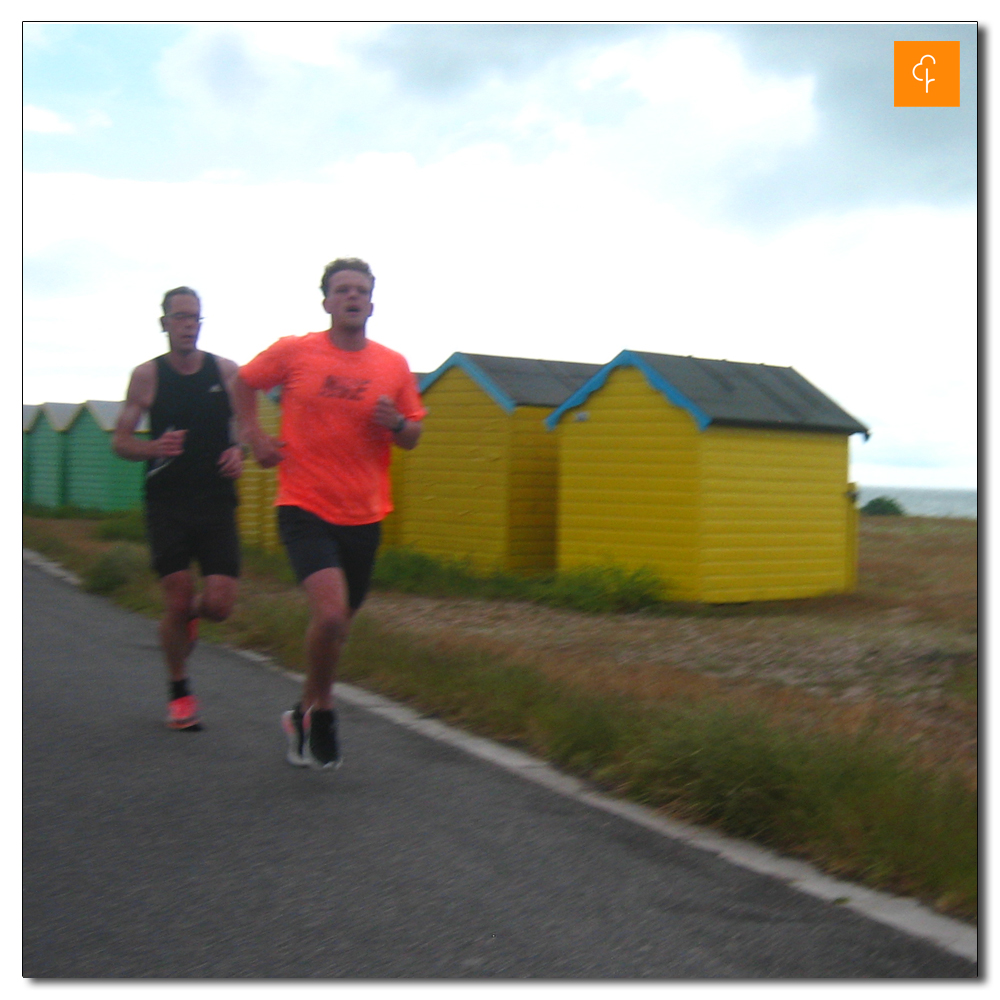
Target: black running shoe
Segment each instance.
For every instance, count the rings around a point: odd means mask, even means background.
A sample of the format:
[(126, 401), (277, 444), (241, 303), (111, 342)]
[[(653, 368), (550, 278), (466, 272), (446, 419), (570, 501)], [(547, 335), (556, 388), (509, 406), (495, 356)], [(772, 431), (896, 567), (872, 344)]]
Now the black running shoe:
[(304, 738), (302, 750), (302, 756), (310, 767), (317, 769), (334, 769), (340, 766), (341, 760), (337, 735), (336, 715), (332, 710), (312, 708), (306, 712), (303, 719)]
[(303, 723), (303, 714), (300, 706), (296, 705), (294, 709), (282, 714), (282, 726), (288, 740), (288, 750), (285, 758), (291, 765), (302, 767), (309, 766), (309, 762), (304, 755), (304, 745), (305, 741)]

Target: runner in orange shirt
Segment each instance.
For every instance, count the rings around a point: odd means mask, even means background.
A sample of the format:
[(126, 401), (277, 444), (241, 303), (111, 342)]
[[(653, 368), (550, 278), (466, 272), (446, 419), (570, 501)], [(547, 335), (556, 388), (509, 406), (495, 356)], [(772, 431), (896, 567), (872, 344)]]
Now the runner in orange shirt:
[[(295, 573), (309, 599), (310, 619), (305, 636), (307, 671), (300, 703), (282, 716), (289, 742), (288, 761), (295, 765), (324, 769), (340, 766), (340, 753), (332, 691), (337, 663), (353, 617), (367, 593), (380, 535), (381, 521), (392, 508), (388, 472), (392, 444), (408, 450), (417, 446), (424, 414), (414, 378), (403, 356), (366, 338), (366, 323), (371, 314), (374, 279), (368, 264), (354, 257), (328, 263), (322, 278), (323, 306), (332, 319), (329, 330), (282, 338), (242, 367), (234, 381), (233, 400), (242, 435), (261, 467), (278, 466), (278, 528)], [(262, 431), (257, 418), (256, 391), (281, 386), (281, 426), (277, 440)]]

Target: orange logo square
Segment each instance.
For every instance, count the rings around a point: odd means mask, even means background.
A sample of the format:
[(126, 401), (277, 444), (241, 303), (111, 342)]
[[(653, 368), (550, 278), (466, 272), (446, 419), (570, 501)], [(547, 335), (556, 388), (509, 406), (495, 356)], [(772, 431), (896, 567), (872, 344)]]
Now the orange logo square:
[(960, 107), (960, 41), (894, 41), (894, 107)]

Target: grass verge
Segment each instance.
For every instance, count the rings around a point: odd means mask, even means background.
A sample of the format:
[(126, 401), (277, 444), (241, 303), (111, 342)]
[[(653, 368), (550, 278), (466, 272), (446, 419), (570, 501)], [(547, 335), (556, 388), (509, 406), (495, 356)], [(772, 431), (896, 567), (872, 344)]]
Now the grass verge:
[(651, 569), (630, 571), (616, 565), (590, 566), (547, 576), (529, 577), (501, 571), (483, 573), (475, 571), (469, 562), (436, 558), (405, 547), (386, 547), (380, 553), (373, 575), (372, 585), (376, 588), (429, 595), (525, 600), (556, 607), (592, 612), (629, 612), (657, 606), (663, 602), (666, 586)]
[[(469, 730), (523, 747), (618, 794), (816, 862), (828, 871), (879, 888), (917, 896), (944, 912), (974, 920), (977, 912), (977, 794), (957, 772), (928, 768), (905, 741), (871, 727), (850, 733), (776, 716), (745, 695), (694, 693), (659, 702), (584, 690), (565, 679), (548, 677), (535, 667), (479, 649), (468, 649), (387, 629), (361, 613), (341, 664), (341, 677), (406, 702)], [(204, 635), (270, 654), (290, 668), (302, 669), (302, 637), (308, 612), (301, 592), (292, 584), (283, 560), (249, 551), (237, 610), (226, 624), (206, 627)], [(54, 529), (58, 522), (25, 522), (25, 544), (64, 562), (83, 576), (87, 586), (143, 613), (159, 613), (159, 595), (142, 546), (126, 541), (94, 542), (94, 526), (85, 545)], [(462, 583), (459, 593), (468, 598), (472, 584), (452, 569), (441, 578), (442, 589)], [(396, 563), (396, 585), (403, 590), (413, 562)], [(570, 600), (588, 603), (587, 589), (576, 587)], [(544, 601), (565, 599), (555, 589), (541, 594)], [(621, 591), (612, 590), (611, 603), (622, 602)], [(482, 586), (507, 586), (495, 579)]]
[(547, 678), (534, 668), (480, 652), (469, 654), (383, 630), (361, 615), (342, 661), (342, 676), (482, 734), (519, 745), (620, 795), (817, 862), (828, 871), (878, 887), (918, 896), (944, 911), (975, 919), (977, 891), (977, 797), (959, 775), (935, 773), (922, 767), (908, 747), (869, 730), (854, 734), (791, 725), (768, 716), (754, 703), (734, 703), (723, 696), (649, 705), (630, 698), (594, 695)]

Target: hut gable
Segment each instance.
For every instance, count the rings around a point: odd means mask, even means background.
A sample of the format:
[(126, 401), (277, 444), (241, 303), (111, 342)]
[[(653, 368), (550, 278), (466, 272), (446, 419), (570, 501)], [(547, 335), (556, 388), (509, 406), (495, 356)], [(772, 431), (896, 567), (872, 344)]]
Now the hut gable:
[(23, 432), (30, 432), (40, 411), (40, 406), (32, 404), (22, 404), (22, 428)]
[(66, 503), (66, 431), (80, 410), (82, 404), (72, 403), (44, 402), (38, 409), (29, 427), (30, 443), (27, 447), (29, 471), (26, 499), (33, 503), (50, 508), (58, 508)]
[[(87, 400), (83, 405), (80, 412), (74, 416), (74, 421), (78, 418), (80, 413), (86, 410), (100, 429), (105, 432), (109, 433), (113, 432), (119, 416), (124, 406), (124, 401), (92, 400)], [(145, 433), (149, 431), (149, 422), (148, 413), (144, 413), (136, 429), (137, 433)]]
[(551, 414), (546, 423), (553, 429), (566, 411), (580, 406), (607, 381), (608, 376), (617, 368), (632, 367), (642, 372), (649, 384), (673, 403), (689, 412), (701, 430), (711, 425), (768, 428), (868, 435), (869, 430), (792, 368), (768, 365), (629, 351), (625, 350), (602, 368)]
[(41, 410), (53, 432), (63, 432), (70, 426), (80, 411), (82, 404), (74, 403), (45, 402), (41, 406)]
[[(144, 466), (140, 463), (127, 461), (114, 454), (111, 441), (114, 427), (124, 405), (123, 401), (88, 400), (79, 407), (65, 433), (67, 444), (65, 482), (66, 503), (82, 509), (109, 511), (135, 509), (143, 504)], [(148, 420), (144, 417), (136, 432), (143, 436), (148, 430)]]
[(420, 382), (420, 392), (425, 392), (447, 371), (454, 367), (460, 368), (498, 404), (510, 414), (519, 406), (532, 406), (555, 407), (601, 369), (601, 365), (593, 364), (473, 354), (455, 352), (435, 371), (424, 376)]
[(631, 568), (650, 567), (663, 579), (669, 593), (680, 599), (715, 602), (787, 599), (848, 591), (854, 586), (856, 567), (856, 517), (848, 475), (848, 436), (868, 431), (791, 368), (624, 351), (548, 416), (547, 426), (558, 431), (560, 454), (558, 564), (560, 570), (609, 559)]
[(555, 439), (544, 431), (543, 418), (599, 369), (599, 365), (455, 352), (436, 370), (421, 377), (418, 383), (428, 412), (420, 445), (413, 453), (394, 453), (392, 471), (396, 513), (389, 518), (390, 540), (439, 556), (471, 560), (475, 565), (531, 572), (549, 571), (554, 567), (557, 457)]

